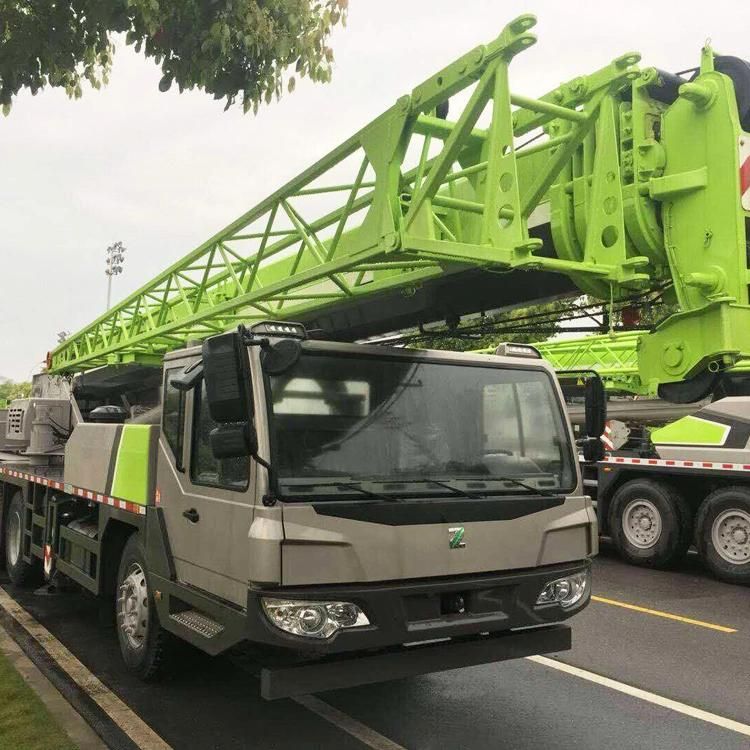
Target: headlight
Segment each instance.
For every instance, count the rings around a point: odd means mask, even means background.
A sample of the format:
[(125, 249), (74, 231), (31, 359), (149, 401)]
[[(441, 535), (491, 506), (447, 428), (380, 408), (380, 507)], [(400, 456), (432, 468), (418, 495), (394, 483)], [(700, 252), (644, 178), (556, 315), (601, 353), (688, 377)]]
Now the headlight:
[(350, 602), (312, 601), (289, 600), (263, 597), (262, 602), (264, 611), (270, 622), (283, 631), (296, 635), (315, 638), (328, 638), (339, 630), (370, 625), (369, 620), (358, 606)]
[(590, 571), (585, 571), (551, 581), (544, 586), (537, 600), (536, 605), (557, 603), (564, 608), (569, 608), (580, 602), (588, 592), (590, 580)]

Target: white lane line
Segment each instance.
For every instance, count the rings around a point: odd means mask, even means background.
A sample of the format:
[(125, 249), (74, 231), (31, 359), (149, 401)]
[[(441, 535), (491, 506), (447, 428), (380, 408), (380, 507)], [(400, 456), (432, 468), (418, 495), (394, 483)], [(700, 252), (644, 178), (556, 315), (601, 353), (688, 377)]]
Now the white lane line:
[(527, 659), (536, 663), (594, 683), (653, 704), (661, 706), (682, 714), (717, 726), (750, 737), (750, 725), (739, 722), (659, 695), (550, 658), (542, 656), (528, 656)]
[(387, 738), (371, 728), (322, 700), (310, 695), (291, 698), (297, 703), (354, 737), (361, 742), (374, 750), (406, 750), (403, 746)]
[(104, 711), (141, 750), (172, 750), (170, 746), (158, 735), (119, 698), (96, 677), (59, 641), (0, 587), (0, 605), (50, 656), (70, 678), (100, 706)]

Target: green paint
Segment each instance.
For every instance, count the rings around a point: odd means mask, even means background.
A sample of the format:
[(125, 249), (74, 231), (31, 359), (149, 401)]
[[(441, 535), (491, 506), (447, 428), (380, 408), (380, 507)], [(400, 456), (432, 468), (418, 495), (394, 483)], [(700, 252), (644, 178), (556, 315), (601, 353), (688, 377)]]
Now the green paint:
[(111, 492), (111, 496), (146, 506), (149, 501), (148, 493), (149, 485), (149, 467), (151, 463), (149, 459), (150, 437), (152, 427), (148, 425), (124, 425), (122, 432), (117, 454)]
[[(660, 383), (679, 382), (708, 368), (729, 367), (750, 355), (750, 322), (744, 212), (740, 204), (739, 141), (743, 137), (731, 79), (713, 70), (713, 51), (703, 49), (700, 75), (671, 103), (658, 102), (649, 94), (660, 75), (654, 68), (638, 69), (639, 54), (624, 54), (598, 70), (567, 82), (538, 98), (512, 91), (510, 69), (515, 57), (535, 43), (533, 16), (523, 15), (504, 28), (498, 39), (475, 49), (434, 74), (340, 146), (53, 351), (51, 373), (75, 372), (110, 363), (157, 360), (168, 350), (259, 318), (293, 319), (393, 289), (414, 290), (421, 283), (475, 266), (493, 272), (534, 269), (567, 275), (583, 291), (604, 301), (659, 287), (680, 311), (634, 342), (627, 363), (605, 353), (614, 375), (636, 392), (653, 392)], [(528, 218), (545, 205), (550, 212), (552, 246), (530, 236)], [(436, 116), (435, 106), (465, 90), (466, 105), (447, 121)], [(540, 127), (545, 137), (516, 148)], [(610, 346), (586, 350), (596, 358)]]
[(672, 423), (651, 432), (651, 439), (654, 444), (673, 444), (711, 446), (723, 446), (730, 429), (728, 426), (693, 416), (686, 416)]

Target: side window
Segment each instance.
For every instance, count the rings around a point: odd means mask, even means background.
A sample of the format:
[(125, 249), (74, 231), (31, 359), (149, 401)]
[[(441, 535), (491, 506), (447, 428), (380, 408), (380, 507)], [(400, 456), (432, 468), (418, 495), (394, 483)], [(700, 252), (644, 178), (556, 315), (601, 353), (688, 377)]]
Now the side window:
[(209, 439), (210, 433), (216, 426), (216, 422), (211, 418), (207, 402), (205, 381), (201, 381), (201, 387), (194, 390), (193, 432), (190, 477), (194, 484), (219, 487), (239, 491), (247, 490), (249, 482), (249, 457), (220, 459), (216, 459), (211, 450)]
[(184, 471), (183, 460), (184, 429), (185, 417), (185, 394), (173, 387), (170, 383), (171, 378), (179, 372), (182, 368), (172, 368), (165, 371), (162, 429), (174, 456), (178, 470)]

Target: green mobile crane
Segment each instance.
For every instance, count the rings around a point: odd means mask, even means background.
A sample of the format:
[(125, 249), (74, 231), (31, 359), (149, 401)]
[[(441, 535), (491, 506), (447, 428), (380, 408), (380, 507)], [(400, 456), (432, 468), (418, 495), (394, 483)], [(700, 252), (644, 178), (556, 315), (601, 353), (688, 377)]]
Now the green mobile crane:
[[(750, 584), (750, 380), (747, 376), (750, 362), (743, 360), (713, 376), (714, 387), (699, 402), (676, 404), (653, 398), (653, 390), (639, 378), (638, 364), (639, 342), (648, 333), (629, 331), (577, 339), (562, 339), (543, 342), (536, 348), (562, 374), (571, 368), (598, 373), (612, 397), (607, 407), (609, 416), (602, 439), (607, 454), (600, 460), (589, 460), (581, 454), (581, 468), (587, 490), (596, 501), (600, 532), (610, 536), (622, 557), (634, 564), (659, 567), (671, 567), (693, 546), (713, 573), (725, 581)], [(568, 406), (573, 422), (582, 422), (581, 410), (572, 399)]]
[[(104, 315), (57, 347), (50, 355), (49, 372), (66, 373), (118, 362), (152, 363), (179, 344), (227, 329), (238, 321), (267, 317), (296, 319), (336, 337), (353, 339), (423, 321), (530, 302), (580, 290), (606, 301), (664, 287), (667, 301), (677, 300), (680, 310), (638, 341), (638, 380), (672, 400), (695, 400), (709, 391), (718, 375), (750, 353), (745, 225), (747, 176), (745, 127), (750, 127), (750, 70), (745, 62), (703, 49), (699, 67), (689, 79), (638, 66), (639, 54), (625, 54), (594, 73), (568, 81), (538, 99), (511, 92), (508, 73), (512, 59), (535, 43), (533, 16), (522, 16), (508, 26), (494, 43), (477, 48), (428, 79), (350, 139)], [(448, 107), (465, 89), (472, 92), (454, 121), (447, 119)]]
[[(722, 372), (750, 355), (742, 172), (740, 167), (747, 99), (746, 63), (705, 51), (692, 79), (640, 68), (634, 52), (535, 99), (510, 90), (512, 60), (534, 44), (534, 16), (523, 15), (504, 28), (497, 40), (471, 51), (429, 78), (337, 148), (50, 353), (29, 399), (11, 403), (0, 460), (5, 556), (14, 583), (61, 575), (115, 602), (121, 651), (130, 668), (146, 679), (161, 671), (169, 637), (178, 636), (213, 654), (248, 640), (280, 661), (265, 667), (261, 691), (271, 697), (565, 648), (571, 635), (560, 622), (585, 606), (590, 592), (589, 557), (597, 551), (596, 515), (582, 488), (572, 434), (552, 367), (526, 346), (503, 346), (494, 357), (363, 345), (351, 342), (426, 322), (585, 292), (613, 302), (658, 291), (679, 301), (680, 311), (640, 340), (637, 377), (666, 397), (683, 400), (708, 393)], [(590, 377), (586, 449), (604, 430), (601, 391)]]

